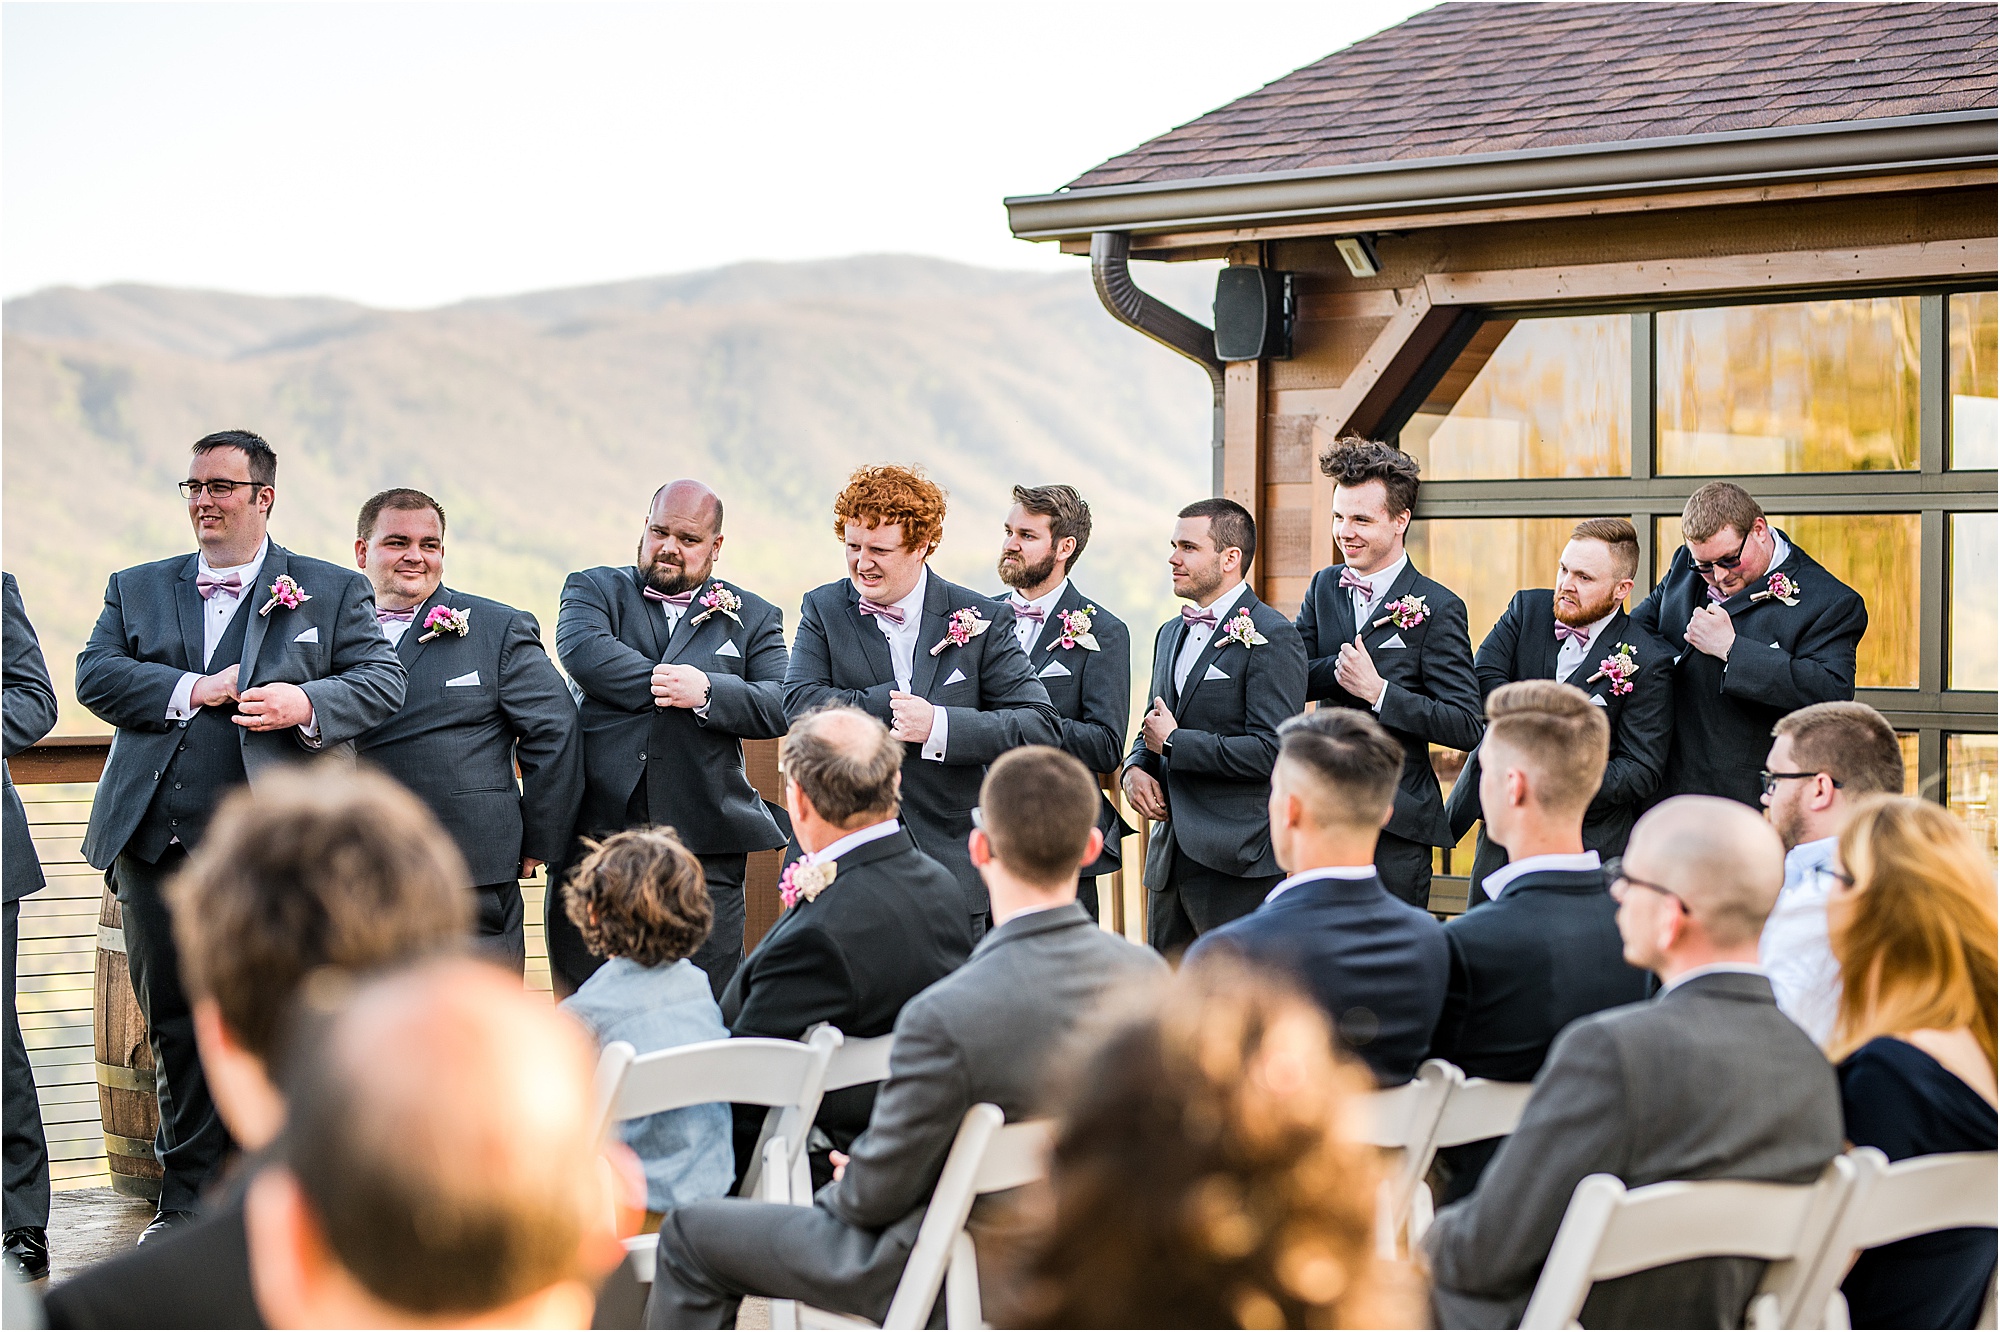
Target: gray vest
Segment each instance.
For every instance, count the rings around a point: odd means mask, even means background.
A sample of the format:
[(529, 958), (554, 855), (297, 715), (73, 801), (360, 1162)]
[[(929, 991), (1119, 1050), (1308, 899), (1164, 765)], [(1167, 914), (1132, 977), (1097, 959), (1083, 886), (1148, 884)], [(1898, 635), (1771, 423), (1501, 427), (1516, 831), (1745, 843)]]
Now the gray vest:
[[(247, 782), (241, 747), (240, 728), (232, 720), (238, 709), (232, 704), (198, 709), (195, 718), (176, 723), (182, 737), (158, 779), (150, 806), (126, 846), (126, 852), (147, 863), (156, 863), (176, 838), (191, 852), (223, 796), (232, 788)], [(209, 674), (241, 661), (254, 596), (247, 591), (204, 670)]]

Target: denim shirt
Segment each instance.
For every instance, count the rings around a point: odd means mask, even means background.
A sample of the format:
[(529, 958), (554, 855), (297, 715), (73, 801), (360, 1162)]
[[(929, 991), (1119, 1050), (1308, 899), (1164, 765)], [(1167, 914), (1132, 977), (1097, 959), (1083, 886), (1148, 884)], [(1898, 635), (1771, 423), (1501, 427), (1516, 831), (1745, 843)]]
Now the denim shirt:
[[(687, 959), (647, 968), (626, 957), (608, 959), (561, 1008), (586, 1024), (601, 1045), (620, 1040), (631, 1043), (639, 1055), (729, 1036), (705, 973)], [(620, 1137), (640, 1158), (647, 1178), (648, 1208), (659, 1213), (691, 1202), (729, 1195), (734, 1175), (731, 1111), (727, 1104), (715, 1103), (662, 1112), (616, 1125)]]

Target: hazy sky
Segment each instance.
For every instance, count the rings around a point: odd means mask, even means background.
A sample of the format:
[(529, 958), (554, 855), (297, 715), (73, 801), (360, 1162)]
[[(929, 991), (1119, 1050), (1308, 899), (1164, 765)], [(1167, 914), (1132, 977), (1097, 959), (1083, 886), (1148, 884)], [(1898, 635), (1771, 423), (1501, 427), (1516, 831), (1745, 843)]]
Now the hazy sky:
[(1319, 3), (741, 3), (511, 4), (5, 4), (0, 181), (0, 293), (128, 280), (274, 294), (333, 294), (392, 307), (702, 268), (729, 262), (898, 250), (1014, 268), (1079, 263), (1008, 236), (1001, 197), (1054, 190), (1094, 164), (1423, 8), (1422, 0), (1323, 0)]

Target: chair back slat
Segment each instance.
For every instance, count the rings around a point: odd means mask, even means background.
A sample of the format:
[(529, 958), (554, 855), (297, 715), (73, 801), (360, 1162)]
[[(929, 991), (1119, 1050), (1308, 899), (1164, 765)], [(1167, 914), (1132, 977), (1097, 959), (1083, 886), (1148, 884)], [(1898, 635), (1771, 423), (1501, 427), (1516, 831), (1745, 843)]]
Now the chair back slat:
[(1410, 1083), (1368, 1094), (1364, 1103), (1362, 1132), (1367, 1143), (1382, 1149), (1422, 1150), (1428, 1146), (1451, 1093), (1457, 1069), (1442, 1060), (1426, 1060)]
[(1451, 1091), (1438, 1126), (1435, 1143), (1436, 1148), (1452, 1147), (1510, 1135), (1518, 1125), (1534, 1089), (1533, 1084), (1501, 1082), (1480, 1078), (1466, 1078)]
[(2000, 1171), (2000, 1154), (1988, 1152), (1931, 1155), (1883, 1165), (1864, 1197), (1858, 1197), (1851, 1210), (1855, 1221), (1843, 1230), (1842, 1239), (1856, 1250), (1870, 1248), (1945, 1229), (2000, 1226), (2000, 1191), (1996, 1191), (1996, 1171)]
[(1053, 1121), (1037, 1120), (1008, 1125), (999, 1129), (988, 1143), (973, 1181), (973, 1192), (980, 1195), (1022, 1187), (1046, 1177), (1053, 1138)]
[(827, 1092), (884, 1081), (888, 1076), (893, 1034), (871, 1038), (844, 1038), (829, 1062), (825, 1086)]
[(786, 1106), (800, 1103), (823, 1070), (826, 1058), (809, 1046), (790, 1041), (752, 1038), (735, 1038), (697, 1043), (641, 1055), (633, 1059), (614, 1103), (614, 1118), (624, 1120), (700, 1104), (723, 1102), (768, 1106)]

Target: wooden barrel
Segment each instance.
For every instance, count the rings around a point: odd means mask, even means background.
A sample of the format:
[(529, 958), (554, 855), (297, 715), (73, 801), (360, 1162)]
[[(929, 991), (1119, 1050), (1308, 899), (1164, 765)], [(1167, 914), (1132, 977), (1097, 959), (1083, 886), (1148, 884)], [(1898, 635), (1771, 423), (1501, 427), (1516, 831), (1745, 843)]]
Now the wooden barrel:
[(101, 902), (96, 961), (93, 1019), (97, 1087), (107, 1160), (114, 1190), (122, 1194), (158, 1201), (163, 1170), (154, 1151), (159, 1120), (154, 1062), (145, 1024), (130, 979), (119, 901), (107, 886)]

